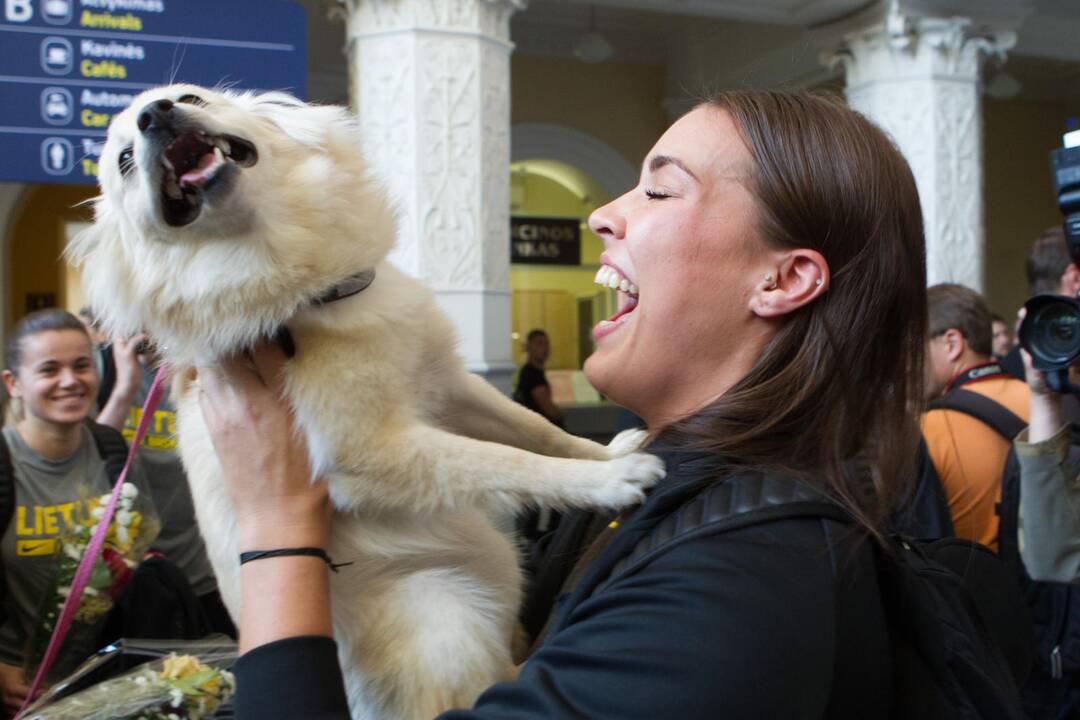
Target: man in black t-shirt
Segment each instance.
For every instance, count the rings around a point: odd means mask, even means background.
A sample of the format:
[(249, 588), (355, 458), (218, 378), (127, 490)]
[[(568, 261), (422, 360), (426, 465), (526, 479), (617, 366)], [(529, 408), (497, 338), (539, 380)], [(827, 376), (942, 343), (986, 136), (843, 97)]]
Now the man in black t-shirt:
[[(552, 400), (550, 388), (544, 373), (544, 365), (549, 355), (550, 345), (546, 332), (541, 329), (533, 329), (528, 333), (525, 346), (527, 358), (525, 364), (521, 367), (513, 397), (516, 402), (542, 415), (557, 426), (562, 427), (564, 419), (562, 411)], [(545, 533), (555, 527), (559, 520), (559, 514), (546, 509), (533, 509), (522, 512), (516, 520), (517, 533), (524, 543), (524, 557), (530, 557), (532, 545)]]
[(518, 381), (513, 397), (516, 402), (543, 415), (550, 421), (560, 427), (563, 423), (563, 412), (552, 400), (550, 388), (544, 373), (544, 365), (550, 353), (549, 340), (545, 330), (535, 329), (528, 333), (525, 347), (527, 360), (520, 370)]

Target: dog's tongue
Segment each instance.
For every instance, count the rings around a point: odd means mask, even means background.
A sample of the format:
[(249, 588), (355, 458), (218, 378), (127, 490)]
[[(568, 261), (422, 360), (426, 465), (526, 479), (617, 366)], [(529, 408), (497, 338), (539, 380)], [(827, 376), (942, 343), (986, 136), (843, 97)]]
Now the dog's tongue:
[(194, 169), (183, 174), (180, 178), (179, 183), (181, 187), (186, 189), (199, 188), (209, 180), (216, 165), (216, 158), (214, 152), (210, 152), (205, 154), (199, 159), (198, 164)]

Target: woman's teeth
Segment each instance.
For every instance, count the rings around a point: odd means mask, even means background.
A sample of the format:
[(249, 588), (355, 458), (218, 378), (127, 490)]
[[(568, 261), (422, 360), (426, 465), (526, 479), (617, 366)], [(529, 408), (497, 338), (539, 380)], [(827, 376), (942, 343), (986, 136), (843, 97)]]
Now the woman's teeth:
[(623, 277), (612, 266), (602, 265), (598, 271), (594, 281), (597, 284), (635, 296), (639, 293), (638, 287)]

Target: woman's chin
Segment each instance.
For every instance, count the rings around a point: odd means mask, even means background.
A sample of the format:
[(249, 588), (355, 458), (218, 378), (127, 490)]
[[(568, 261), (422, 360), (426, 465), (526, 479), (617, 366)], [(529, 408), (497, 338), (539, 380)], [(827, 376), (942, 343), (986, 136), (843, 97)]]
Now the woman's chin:
[(583, 368), (586, 378), (593, 387), (607, 399), (621, 405), (625, 405), (618, 390), (618, 384), (613, 377), (613, 372), (616, 368), (613, 363), (608, 361), (603, 350), (597, 349), (585, 362)]

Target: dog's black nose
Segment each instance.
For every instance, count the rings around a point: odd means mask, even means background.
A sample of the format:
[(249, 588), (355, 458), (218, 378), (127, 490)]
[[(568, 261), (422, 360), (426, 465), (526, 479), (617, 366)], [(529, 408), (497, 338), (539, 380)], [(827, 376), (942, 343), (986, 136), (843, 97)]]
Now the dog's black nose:
[(173, 101), (166, 99), (160, 99), (145, 106), (139, 114), (137, 120), (137, 125), (141, 133), (146, 133), (151, 130), (165, 128), (171, 128), (172, 124), (171, 111), (174, 106)]

